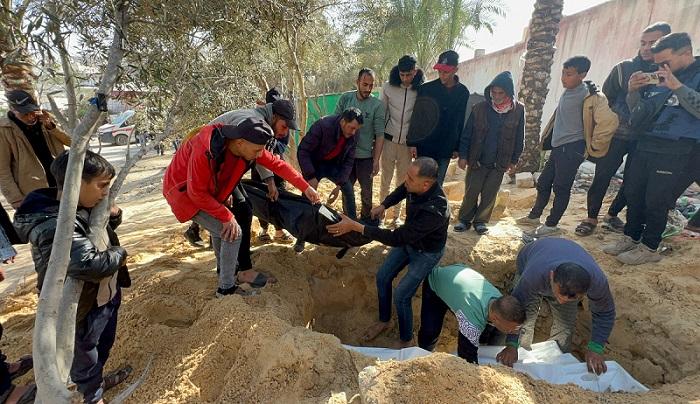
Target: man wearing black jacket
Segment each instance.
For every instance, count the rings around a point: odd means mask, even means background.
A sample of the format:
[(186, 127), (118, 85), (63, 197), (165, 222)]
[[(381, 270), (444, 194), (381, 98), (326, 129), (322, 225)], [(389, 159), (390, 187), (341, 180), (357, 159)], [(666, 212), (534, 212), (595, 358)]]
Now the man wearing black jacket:
[(396, 306), (400, 337), (402, 347), (411, 346), (413, 339), (413, 315), (411, 301), (418, 287), (436, 266), (442, 257), (446, 243), (450, 214), (447, 199), (438, 181), (438, 163), (431, 158), (420, 157), (411, 164), (405, 178), (405, 182), (397, 188), (377, 207), (372, 210), (372, 217), (381, 217), (386, 209), (391, 207), (406, 199), (407, 213), (405, 224), (394, 230), (383, 229), (358, 223), (344, 216), (340, 223), (328, 226), (328, 231), (338, 237), (350, 231), (356, 231), (372, 239), (393, 247), (377, 273), (376, 282), (378, 291), (379, 313), (379, 321), (370, 327), (364, 335), (363, 340), (368, 341), (375, 338), (390, 326), (392, 294), (392, 282), (407, 265), (409, 269), (393, 291), (393, 300)]
[(460, 82), (456, 74), (458, 70), (459, 56), (455, 51), (449, 50), (442, 53), (433, 68), (438, 71), (439, 78), (422, 85), (418, 89), (417, 97), (410, 124), (407, 144), (416, 148), (418, 157), (429, 157), (435, 159), (438, 165), (438, 183), (442, 186), (451, 159), (456, 159), (458, 155), (460, 137), (465, 124), (466, 108), (470, 93), (466, 86)]
[[(618, 115), (619, 125), (610, 145), (609, 152), (603, 157), (590, 159), (596, 164), (595, 175), (587, 195), (587, 205), (588, 215), (576, 229), (576, 234), (582, 236), (591, 235), (598, 223), (598, 218), (602, 203), (612, 178), (622, 163), (624, 156), (630, 154), (636, 147), (636, 141), (639, 133), (635, 133), (629, 125), (630, 112), (626, 100), (628, 92), (628, 82), (631, 75), (636, 71), (652, 72), (657, 70), (651, 49), (658, 39), (672, 31), (670, 25), (664, 22), (657, 22), (644, 29), (640, 39), (640, 45), (637, 56), (632, 59), (624, 60), (614, 66), (604, 83), (602, 90), (608, 100), (610, 108)], [(624, 228), (624, 223), (617, 215), (627, 206), (623, 184), (609, 208), (603, 220), (603, 226), (617, 232), (622, 232)], [(626, 173), (632, 159), (628, 157), (625, 166)]]

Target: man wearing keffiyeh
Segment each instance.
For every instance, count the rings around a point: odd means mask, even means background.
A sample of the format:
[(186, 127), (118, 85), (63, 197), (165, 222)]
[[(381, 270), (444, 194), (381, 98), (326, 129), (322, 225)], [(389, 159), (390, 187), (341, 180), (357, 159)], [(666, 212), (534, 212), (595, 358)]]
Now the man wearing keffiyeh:
[(505, 71), (496, 76), (484, 91), (486, 100), (474, 106), (460, 140), (459, 147), (459, 167), (465, 169), (468, 165), (468, 171), (465, 180), (465, 193), (459, 213), (459, 222), (454, 227), (454, 231), (461, 232), (468, 230), (473, 224), (475, 231), (481, 235), (488, 231), (486, 224), (490, 218), (501, 183), (505, 172), (512, 173), (523, 150), (525, 113), (523, 104), (514, 99), (514, 87), (511, 72)]

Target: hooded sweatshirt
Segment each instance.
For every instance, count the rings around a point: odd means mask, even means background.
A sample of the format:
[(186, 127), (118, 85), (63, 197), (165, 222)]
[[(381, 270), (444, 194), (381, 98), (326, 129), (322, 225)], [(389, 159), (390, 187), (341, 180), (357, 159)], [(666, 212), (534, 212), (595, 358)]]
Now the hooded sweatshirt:
[(381, 99), (385, 107), (385, 126), (384, 133), (390, 136), (386, 138), (395, 143), (405, 145), (413, 109), (417, 95), (417, 89), (424, 81), (424, 75), (422, 70), (418, 69), (414, 78), (410, 86), (404, 87), (401, 82), (398, 66), (394, 66), (391, 71), (389, 81), (383, 86)]
[[(477, 161), (481, 166), (507, 169), (507, 164), (517, 164), (523, 150), (524, 136), (525, 111), (523, 104), (515, 100), (513, 79), (510, 71), (505, 71), (496, 76), (484, 91), (485, 101), (474, 106), (460, 140), (459, 154), (461, 159), (467, 159), (472, 167)], [(494, 110), (490, 92), (492, 87), (501, 87), (513, 101), (513, 108), (505, 113), (499, 113)], [(509, 155), (499, 156), (505, 152)]]

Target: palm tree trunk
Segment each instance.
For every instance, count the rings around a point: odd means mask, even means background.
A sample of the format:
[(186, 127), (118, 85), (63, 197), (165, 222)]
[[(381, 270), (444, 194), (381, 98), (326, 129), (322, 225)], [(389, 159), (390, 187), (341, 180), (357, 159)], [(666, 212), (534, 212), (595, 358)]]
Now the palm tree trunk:
[(542, 111), (548, 92), (548, 87), (551, 77), (551, 67), (554, 59), (556, 37), (562, 16), (563, 0), (537, 0), (530, 24), (526, 55), (518, 97), (526, 106), (525, 145), (518, 171), (527, 172), (539, 171), (541, 159), (541, 153), (539, 145)]

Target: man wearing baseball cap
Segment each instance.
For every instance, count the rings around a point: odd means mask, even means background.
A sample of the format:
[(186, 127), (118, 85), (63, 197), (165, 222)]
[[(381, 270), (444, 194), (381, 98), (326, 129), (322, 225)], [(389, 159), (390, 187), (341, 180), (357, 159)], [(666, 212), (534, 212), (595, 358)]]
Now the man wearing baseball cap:
[[(227, 112), (212, 120), (209, 124), (237, 125), (247, 119), (252, 118), (262, 120), (272, 129), (274, 136), (265, 148), (280, 159), (285, 152), (290, 129), (299, 130), (295, 118), (295, 111), (294, 104), (290, 101), (277, 97), (264, 105), (249, 109), (240, 109)], [(242, 230), (242, 235), (238, 259), (239, 271), (243, 271), (239, 275), (240, 281), (252, 283), (257, 286), (264, 286), (268, 280), (265, 276), (252, 270), (253, 266), (250, 252), (253, 211), (246, 194), (242, 187), (238, 186), (233, 191), (231, 209)], [(279, 193), (278, 186), (273, 173), (262, 165), (252, 164), (256, 178), (267, 184), (269, 199), (276, 200)], [(199, 227), (195, 221), (185, 232), (185, 236), (191, 244), (196, 245), (203, 241), (199, 237)]]
[(442, 187), (450, 160), (458, 157), (459, 142), (465, 122), (466, 108), (470, 93), (465, 85), (460, 82), (457, 75), (459, 60), (459, 55), (454, 50), (447, 50), (441, 54), (433, 68), (438, 71), (439, 78), (429, 82), (419, 87), (416, 101), (409, 129), (408, 145), (416, 147), (418, 156), (430, 157), (436, 160), (439, 168), (438, 175), (438, 182)]
[[(246, 294), (238, 288), (238, 284), (249, 281), (236, 277), (238, 256), (241, 245), (242, 231), (235, 214), (230, 211), (226, 205), (230, 196), (253, 161), (279, 175), (300, 190), (314, 204), (321, 200), (316, 192), (296, 170), (264, 148), (273, 138), (273, 129), (262, 119), (253, 117), (244, 119), (236, 125), (213, 124), (204, 126), (196, 136), (182, 145), (166, 170), (163, 181), (163, 193), (174, 214), (180, 222), (194, 220), (211, 233), (219, 275), (217, 297), (233, 294)], [(250, 274), (256, 277), (260, 274)]]
[(63, 151), (65, 146), (70, 146), (70, 136), (59, 128), (51, 114), (41, 109), (35, 97), (27, 91), (21, 90), (12, 90), (5, 93), (10, 109), (6, 117), (0, 118), (0, 188), (5, 198), (13, 207), (17, 208), (27, 194), (37, 189), (56, 186), (56, 182), (50, 172), (50, 167), (55, 157)]

